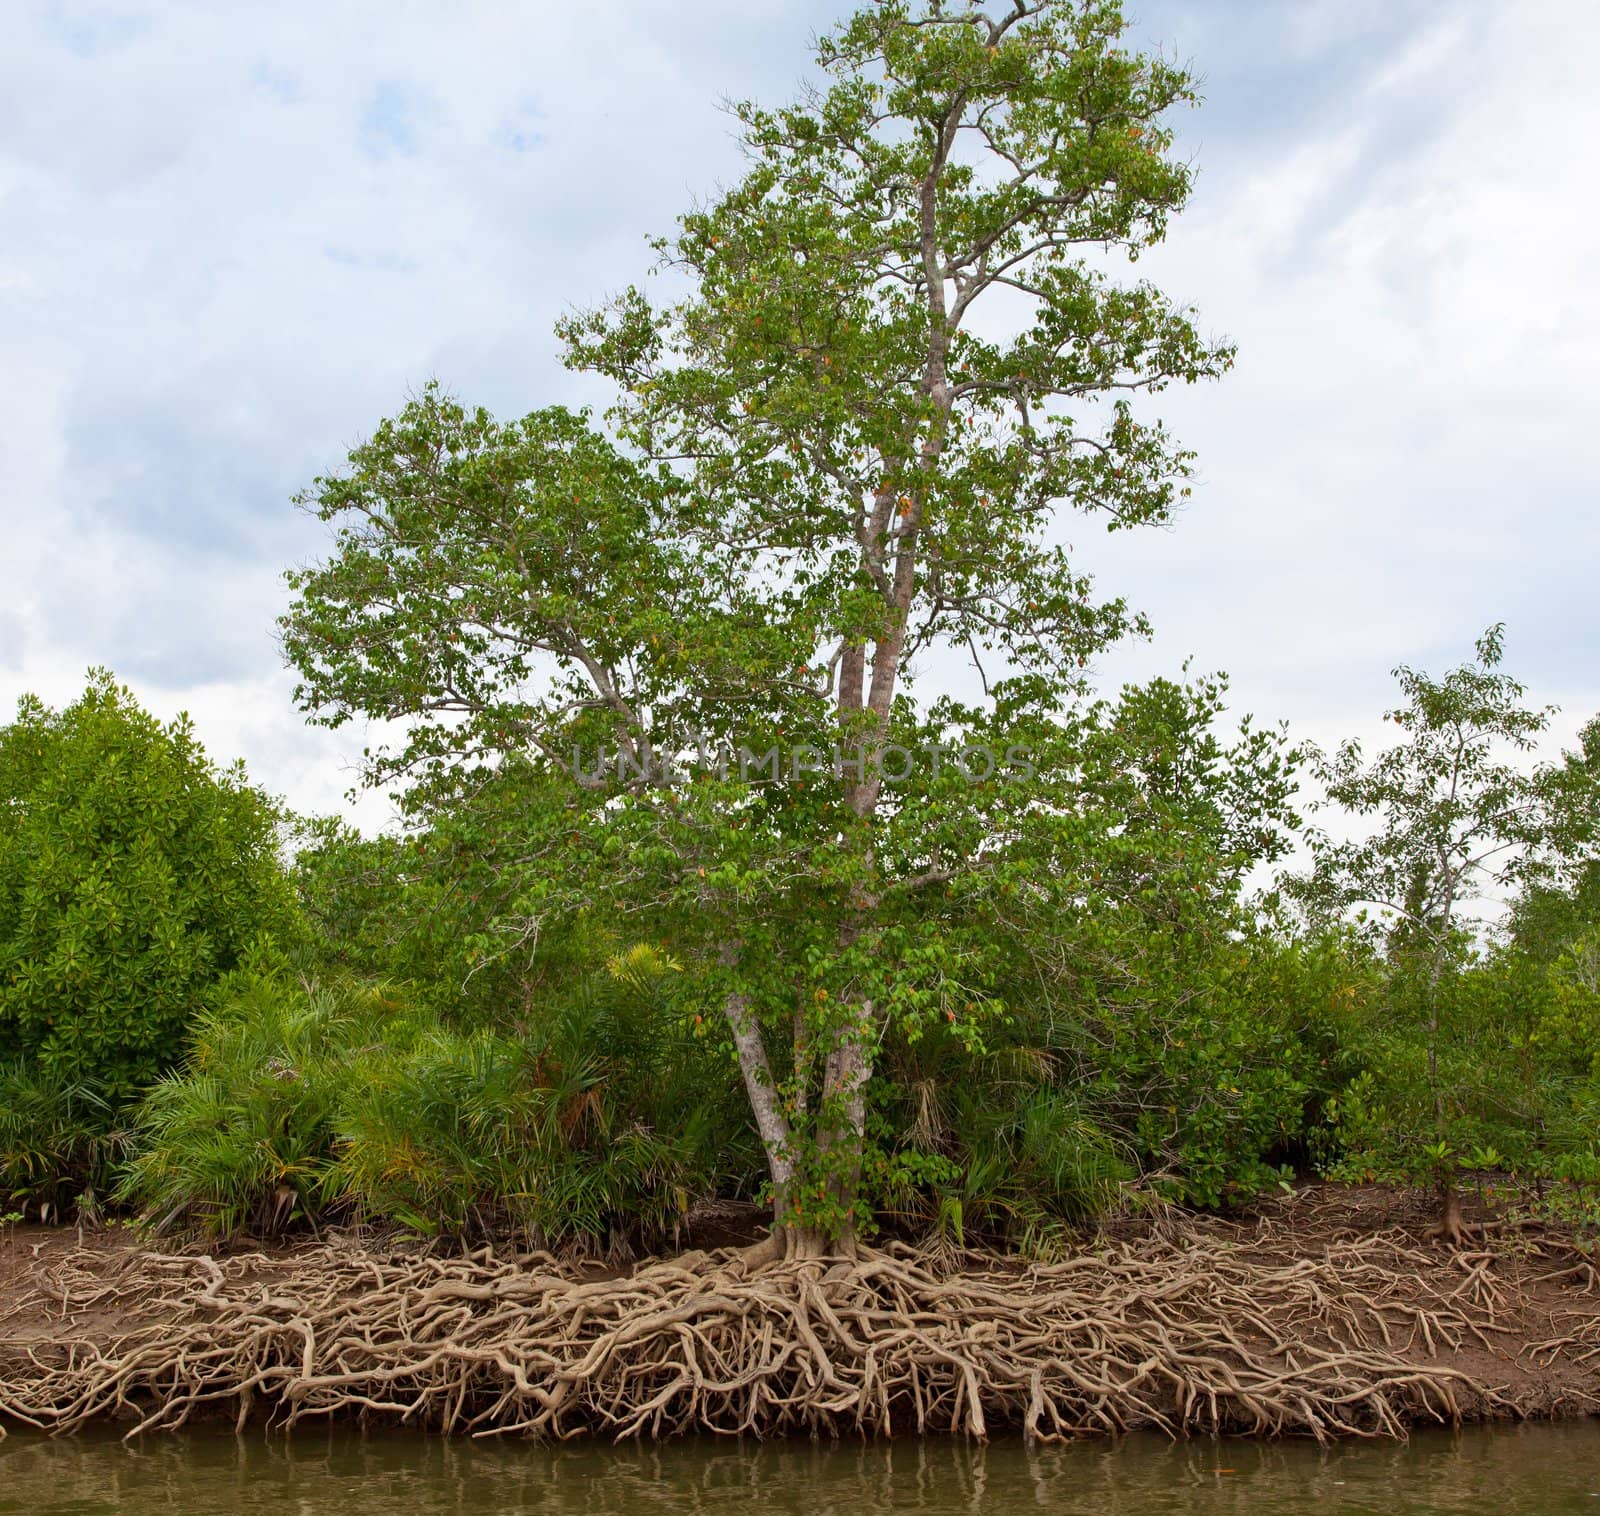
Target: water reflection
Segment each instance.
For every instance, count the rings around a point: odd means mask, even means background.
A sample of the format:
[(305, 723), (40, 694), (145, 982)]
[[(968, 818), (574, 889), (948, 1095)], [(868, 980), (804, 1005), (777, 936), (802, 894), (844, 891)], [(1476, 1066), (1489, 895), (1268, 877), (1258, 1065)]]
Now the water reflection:
[(1600, 1516), (1600, 1422), (1420, 1434), (1407, 1445), (1199, 1442), (1175, 1444), (1153, 1437), (1056, 1449), (908, 1441), (891, 1444), (691, 1444), (546, 1448), (519, 1443), (447, 1443), (417, 1435), (334, 1430), (267, 1440), (259, 1432), (237, 1439), (220, 1431), (148, 1438), (129, 1446), (106, 1434), (52, 1442), (16, 1434), (0, 1444), (0, 1512), (58, 1513), (253, 1512), (491, 1516), (499, 1512), (622, 1513), (802, 1513), (806, 1516), (866, 1516), (878, 1512), (1224, 1513), (1321, 1512), (1445, 1513), (1582, 1511)]

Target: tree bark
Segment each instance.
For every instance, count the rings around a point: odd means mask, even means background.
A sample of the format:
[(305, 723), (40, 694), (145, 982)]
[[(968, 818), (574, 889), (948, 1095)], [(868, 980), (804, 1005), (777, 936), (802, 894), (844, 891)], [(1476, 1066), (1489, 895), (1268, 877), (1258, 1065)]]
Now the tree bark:
[(1441, 1164), (1437, 1171), (1436, 1182), (1440, 1208), (1440, 1220), (1431, 1231), (1443, 1244), (1453, 1248), (1462, 1246), (1474, 1230), (1466, 1225), (1462, 1215), (1459, 1192), (1454, 1181), (1454, 1176), (1447, 1165)]
[(794, 1174), (793, 1135), (790, 1125), (780, 1106), (777, 1089), (757, 1021), (746, 996), (737, 992), (727, 995), (723, 1009), (734, 1042), (743, 1081), (765, 1152), (772, 1180), (775, 1225), (780, 1224), (789, 1207)]

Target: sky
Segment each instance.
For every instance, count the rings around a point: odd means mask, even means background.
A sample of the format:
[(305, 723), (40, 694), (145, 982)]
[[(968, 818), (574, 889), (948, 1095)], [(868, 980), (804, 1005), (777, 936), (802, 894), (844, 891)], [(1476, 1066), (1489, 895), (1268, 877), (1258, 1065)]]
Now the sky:
[[(429, 378), (506, 416), (556, 402), (604, 404), (605, 392), (561, 368), (553, 321), (637, 281), (652, 261), (645, 240), (738, 171), (724, 97), (785, 100), (808, 74), (810, 37), (845, 12), (849, 0), (661, 0), (233, 3), (9, 0), (0, 67), (0, 541), (8, 593), (0, 602), (0, 714), (26, 691), (65, 705), (91, 665), (107, 665), (161, 716), (189, 710), (209, 751), (308, 813), (342, 809), (364, 733), (309, 729), (295, 711), (273, 628), (287, 601), (281, 571), (323, 552), (325, 531), (290, 501)], [(1136, 271), (1200, 307), (1204, 329), (1239, 343), (1237, 370), (1220, 384), (1165, 396), (1160, 413), (1199, 456), (1199, 488), (1171, 529), (1106, 536), (1087, 522), (1069, 533), (1085, 564), (1152, 617), (1154, 640), (1108, 653), (1097, 672), (1107, 688), (1183, 665), (1230, 673), (1235, 707), (1322, 741), (1377, 734), (1398, 662), (1443, 672), (1491, 622), (1507, 622), (1507, 664), (1539, 701), (1559, 703), (1551, 753), (1599, 708), (1595, 404), (1600, 392), (1600, 201), (1592, 191), (1600, 8), (1589, 1), (1127, 0), (1136, 41), (1193, 64), (1206, 101), (1174, 123), (1200, 174), (1191, 206)], [(388, 818), (375, 796), (351, 812), (367, 827)]]

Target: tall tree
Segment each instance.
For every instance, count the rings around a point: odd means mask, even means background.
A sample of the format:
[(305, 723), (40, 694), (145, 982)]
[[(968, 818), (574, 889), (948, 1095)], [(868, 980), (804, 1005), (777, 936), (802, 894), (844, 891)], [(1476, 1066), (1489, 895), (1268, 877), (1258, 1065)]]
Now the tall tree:
[(1334, 914), (1356, 907), (1371, 909), (1385, 935), (1395, 999), (1414, 1004), (1422, 1022), (1432, 1143), (1426, 1154), (1441, 1193), (1443, 1234), (1455, 1242), (1462, 1232), (1450, 1151), (1449, 1093), (1440, 1072), (1441, 1013), (1452, 977), (1472, 944), (1468, 910), (1486, 898), (1499, 900), (1542, 871), (1566, 831), (1571, 783), (1558, 768), (1519, 761), (1546, 728), (1553, 709), (1527, 706), (1524, 686), (1502, 670), (1503, 626), (1495, 625), (1476, 641), (1475, 659), (1437, 678), (1402, 664), (1394, 673), (1406, 702), (1384, 715), (1401, 729), (1405, 738), (1368, 763), (1359, 742), (1350, 740), (1332, 754), (1315, 754), (1314, 768), (1326, 791), (1326, 803), (1341, 808), (1365, 833), (1337, 840), (1324, 831), (1314, 833), (1315, 863), (1311, 874), (1293, 882), (1294, 892), (1317, 913)]
[[(1119, 6), (1094, 0), (1018, 0), (1003, 9), (888, 0), (861, 10), (818, 44), (825, 83), (786, 109), (736, 106), (749, 168), (733, 188), (688, 216), (661, 253), (687, 294), (659, 308), (638, 291), (563, 325), (571, 363), (617, 381), (616, 450), (561, 412), (505, 428), (429, 393), (356, 453), (349, 476), (320, 482), (312, 503), (344, 527), (335, 559), (301, 575), (286, 632), (307, 709), (335, 722), (357, 711), (409, 720), (406, 742), (374, 759), (373, 780), (406, 779), (413, 805), (438, 811), (488, 787), (528, 783), (543, 799), (521, 831), (502, 924), (520, 942), (553, 913), (602, 902), (655, 920), (717, 990), (773, 1175), (780, 1242), (806, 1251), (849, 1240), (857, 1223), (874, 1048), (888, 1024), (981, 1023), (998, 1005), (972, 928), (1083, 907), (1063, 890), (1060, 859), (1082, 839), (1064, 783), (1072, 763), (1056, 723), (1094, 652), (1143, 623), (1121, 600), (1096, 600), (1058, 525), (1075, 508), (1119, 527), (1167, 521), (1188, 489), (1190, 458), (1140, 406), (1142, 396), (1224, 372), (1233, 357), (1151, 284), (1117, 282), (1109, 268), (1158, 241), (1190, 190), (1190, 168), (1172, 158), (1169, 111), (1195, 98), (1189, 74), (1125, 47)], [(940, 650), (973, 660), (984, 694), (971, 704), (924, 697), (914, 673)], [(729, 760), (777, 748), (782, 773), (751, 787)], [(622, 755), (614, 769), (561, 762), (575, 741)], [(720, 756), (686, 778), (673, 764), (696, 741)]]

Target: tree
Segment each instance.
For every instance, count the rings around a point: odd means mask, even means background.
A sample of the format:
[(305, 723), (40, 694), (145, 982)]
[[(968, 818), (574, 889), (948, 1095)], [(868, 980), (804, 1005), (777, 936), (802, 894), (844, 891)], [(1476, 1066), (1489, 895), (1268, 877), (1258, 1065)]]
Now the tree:
[(1336, 1088), (1329, 1007), (1345, 986), (1340, 963), (1269, 930), (1240, 888), (1248, 873), (1283, 856), (1298, 819), (1290, 808), (1299, 756), (1281, 732), (1255, 730), (1246, 717), (1232, 742), (1219, 731), (1225, 681), (1157, 679), (1064, 717), (1064, 747), (1076, 757), (1070, 788), (1057, 780), (1053, 793), (1082, 826), (1071, 851), (1057, 851), (1058, 891), (1053, 899), (1032, 888), (973, 911), (973, 949), (995, 960), (993, 993), (1006, 1012), (974, 1051), (948, 1023), (907, 1039), (891, 1028), (879, 1053), (874, 1104), (889, 1102), (887, 1141), (950, 1161), (955, 1172), (891, 1192), (891, 1206), (940, 1231), (1002, 1239), (1036, 1250), (1059, 1243), (1063, 1225), (1107, 1206), (1124, 1180), (1178, 1202), (1220, 1206), (1283, 1182), (1282, 1165), (1302, 1154), (1319, 1099)]
[(1513, 943), (1543, 964), (1559, 956), (1576, 939), (1600, 925), (1600, 716), (1589, 720), (1580, 732), (1579, 748), (1566, 754), (1552, 776), (1554, 828), (1513, 905), (1509, 928)]
[(186, 1030), (216, 982), (270, 938), (285, 945), (300, 929), (278, 848), (279, 809), (248, 784), (241, 766), (219, 771), (205, 756), (186, 717), (160, 724), (104, 671), (94, 671), (80, 700), (56, 713), (31, 696), (21, 702), (16, 721), (0, 730), (0, 1058), (26, 1059), (54, 1080), (86, 1085), (109, 1111), (180, 1058)]
[[(405, 741), (372, 757), (370, 782), (399, 783), (418, 817), (523, 799), (522, 820), (503, 831), (503, 903), (483, 950), (527, 949), (549, 923), (600, 904), (648, 922), (717, 993), (771, 1169), (780, 1243), (806, 1251), (849, 1242), (858, 1223), (874, 1050), (887, 1030), (958, 1024), (974, 1042), (995, 1014), (999, 933), (1078, 909), (1060, 865), (1093, 829), (1072, 811), (1061, 725), (1093, 653), (1144, 623), (1120, 600), (1098, 601), (1057, 525), (1074, 508), (1119, 527), (1167, 521), (1188, 489), (1190, 458), (1137, 403), (1167, 385), (1220, 375), (1233, 357), (1149, 283), (1117, 284), (1100, 265), (1155, 244), (1190, 190), (1190, 168), (1170, 157), (1169, 111), (1195, 98), (1185, 71), (1124, 49), (1119, 6), (1094, 0), (1019, 0), (999, 11), (896, 0), (861, 10), (818, 44), (827, 84), (781, 111), (737, 105), (749, 172), (660, 246), (687, 294), (659, 308), (638, 291), (563, 324), (571, 364), (617, 381), (616, 447), (567, 412), (544, 411), (508, 427), (428, 390), (306, 498), (341, 533), (332, 561), (291, 577), (298, 596), (284, 629), (308, 713), (334, 723), (361, 712), (407, 722)], [(978, 664), (982, 700), (927, 699), (915, 678), (917, 660), (942, 650)], [(782, 781), (751, 785), (736, 761), (777, 752)], [(574, 748), (617, 753), (616, 772), (565, 761)], [(697, 746), (713, 760), (674, 774)]]
[[(1389, 1101), (1390, 1121), (1376, 1120), (1418, 1162), (1430, 1168), (1441, 1194), (1441, 1233), (1453, 1243), (1463, 1235), (1455, 1187), (1451, 1082), (1441, 1070), (1442, 1017), (1474, 941), (1464, 911), (1487, 896), (1502, 899), (1524, 881), (1537, 877), (1561, 839), (1567, 783), (1555, 767), (1514, 762), (1514, 754), (1530, 752), (1552, 711), (1524, 705), (1525, 687), (1500, 670), (1504, 628), (1496, 624), (1475, 643), (1476, 658), (1438, 679), (1403, 665), (1394, 671), (1406, 704), (1386, 713), (1406, 737), (1369, 764), (1353, 739), (1331, 754), (1313, 755), (1327, 802), (1373, 828), (1367, 835), (1338, 841), (1324, 832), (1314, 833), (1315, 870), (1294, 883), (1298, 898), (1326, 917), (1360, 906), (1376, 911), (1390, 965), (1391, 1008), (1422, 1029), (1420, 1080), (1410, 1076), (1397, 1058), (1387, 1068), (1392, 1099), (1379, 1090), (1364, 1097), (1366, 1103)], [(1407, 1083), (1422, 1085), (1430, 1118), (1425, 1146), (1399, 1117)]]

